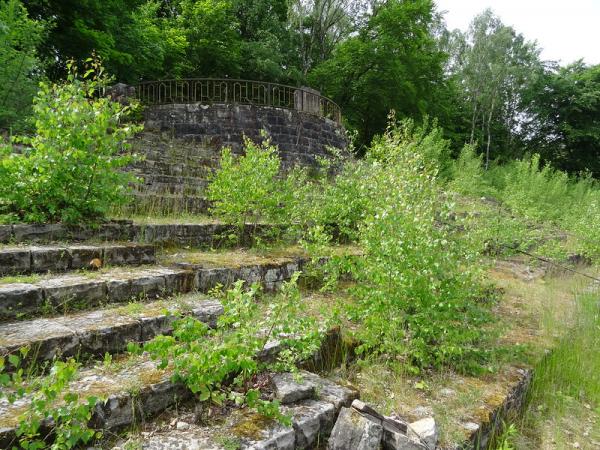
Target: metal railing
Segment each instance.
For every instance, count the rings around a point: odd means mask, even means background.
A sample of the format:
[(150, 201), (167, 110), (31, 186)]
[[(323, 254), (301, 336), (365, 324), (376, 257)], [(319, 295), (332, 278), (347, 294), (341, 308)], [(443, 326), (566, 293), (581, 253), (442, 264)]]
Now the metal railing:
[(233, 79), (222, 79), (200, 78), (196, 79), (162, 80), (141, 82), (136, 88), (136, 96), (143, 104), (152, 105), (157, 105), (181, 103), (191, 103), (212, 104), (216, 103), (235, 104), (243, 104), (284, 108), (300, 111), (327, 118), (341, 124), (341, 110), (336, 103), (311, 89), (288, 86), (275, 83)]

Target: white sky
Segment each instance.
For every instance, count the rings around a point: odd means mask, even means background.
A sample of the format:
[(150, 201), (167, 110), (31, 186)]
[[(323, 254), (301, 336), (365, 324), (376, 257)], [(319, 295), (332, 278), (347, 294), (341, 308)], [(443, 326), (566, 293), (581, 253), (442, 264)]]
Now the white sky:
[(489, 7), (499, 16), (504, 24), (513, 26), (516, 31), (523, 34), (527, 40), (536, 40), (542, 49), (541, 59), (557, 61), (564, 65), (583, 57), (587, 64), (600, 64), (600, 0), (456, 0), (434, 0), (440, 11), (447, 11), (444, 16), (449, 29), (466, 29), (474, 16)]

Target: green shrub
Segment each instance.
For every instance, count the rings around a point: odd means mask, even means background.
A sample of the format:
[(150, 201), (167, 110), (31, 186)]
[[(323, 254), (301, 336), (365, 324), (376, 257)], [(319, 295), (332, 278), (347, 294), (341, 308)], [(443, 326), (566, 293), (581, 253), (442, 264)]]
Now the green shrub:
[(465, 145), (453, 165), (451, 171), (452, 176), (449, 185), (450, 189), (465, 195), (476, 196), (493, 195), (494, 191), (487, 180), (484, 173), (482, 159), (482, 155), (477, 155), (474, 146), (470, 145)]
[(368, 157), (371, 165), (371, 174), (367, 182), (372, 188), (372, 195), (365, 219), (360, 228), (359, 244), (365, 256), (356, 263), (353, 274), (358, 283), (356, 291), (360, 301), (353, 316), (361, 322), (359, 334), (363, 351), (403, 359), (416, 370), (432, 367), (452, 367), (458, 370), (477, 371), (487, 359), (485, 323), (490, 319), (487, 306), (477, 298), (480, 291), (476, 275), (471, 269), (474, 256), (438, 222), (446, 223), (452, 207), (443, 200), (437, 178), (438, 168), (429, 148), (436, 140), (421, 139), (415, 145), (414, 137), (406, 135), (405, 130), (392, 127), (374, 146)]
[[(160, 361), (159, 367), (163, 368), (172, 365), (174, 373), (173, 379), (184, 383), (201, 400), (222, 404), (227, 399), (257, 409), (259, 413), (275, 418), (291, 426), (291, 420), (281, 412), (277, 400), (271, 402), (263, 398), (258, 390), (248, 388), (248, 381), (259, 372), (274, 370), (294, 370), (296, 364), (314, 354), (320, 346), (321, 334), (316, 320), (304, 314), (297, 283), (297, 271), (263, 310), (257, 301), (258, 285), (252, 285), (248, 291), (243, 288), (243, 281), (236, 282), (234, 287), (226, 292), (222, 300), (225, 312), (219, 317), (217, 328), (211, 329), (205, 324), (192, 317), (183, 318), (174, 322), (173, 336), (158, 336), (143, 346), (152, 358)], [(256, 357), (265, 349), (266, 343), (275, 338), (282, 344), (282, 350), (278, 353), (276, 361), (265, 361)]]
[(281, 161), (276, 147), (272, 146), (268, 140), (259, 145), (246, 138), (244, 142), (244, 154), (240, 156), (235, 156), (229, 148), (223, 149), (219, 168), (212, 176), (207, 191), (207, 197), (213, 203), (211, 211), (215, 216), (230, 224), (235, 224), (241, 229), (248, 223), (255, 224), (262, 221), (280, 223), (285, 217), (285, 212), (281, 205), (291, 200), (291, 191), (287, 187), (289, 182), (280, 176), (281, 166)]
[(512, 162), (507, 168), (506, 173), (505, 187), (502, 193), (502, 199), (511, 210), (528, 218), (536, 220), (558, 220), (564, 216), (570, 207), (570, 193), (569, 178), (567, 174), (553, 169), (547, 165), (541, 168), (539, 155), (534, 155), (530, 158), (526, 158)]
[(98, 94), (107, 81), (102, 68), (97, 61), (89, 61), (90, 67), (82, 77), (78, 76), (72, 63), (69, 65), (70, 73), (66, 82), (62, 84), (40, 84), (40, 90), (34, 100), (33, 115), (35, 122), (35, 133), (33, 137), (17, 139), (29, 147), (19, 153), (11, 146), (2, 147), (0, 157), (0, 214), (6, 214), (27, 222), (50, 222), (62, 221), (71, 223), (95, 220), (103, 217), (112, 206), (128, 201), (129, 183), (136, 178), (120, 170), (132, 161), (132, 156), (126, 153), (129, 147), (126, 141), (142, 128), (122, 122), (131, 109)]

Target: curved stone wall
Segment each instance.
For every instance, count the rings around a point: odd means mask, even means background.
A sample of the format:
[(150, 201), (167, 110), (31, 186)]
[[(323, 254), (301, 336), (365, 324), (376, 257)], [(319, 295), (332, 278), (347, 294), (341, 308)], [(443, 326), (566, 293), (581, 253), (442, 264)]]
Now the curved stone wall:
[(334, 121), (304, 112), (279, 108), (221, 104), (206, 105), (198, 104), (173, 104), (148, 107), (145, 112), (145, 129), (133, 144), (135, 150), (146, 158), (134, 164), (131, 169), (145, 180), (139, 188), (139, 208), (160, 211), (182, 211), (197, 212), (206, 209), (206, 202), (202, 200), (207, 176), (217, 165), (222, 147), (230, 147), (235, 153), (242, 154), (243, 135), (259, 143), (263, 131), (279, 149), (279, 154), (285, 168), (298, 164), (309, 167), (316, 167), (317, 157), (329, 157), (328, 147), (344, 150), (349, 143), (344, 129)]
[(327, 156), (326, 146), (345, 149), (347, 145), (345, 130), (334, 121), (298, 111), (280, 108), (217, 104), (213, 105), (189, 104), (150, 106), (145, 113), (146, 130), (167, 132), (174, 138), (202, 143), (218, 150), (225, 146), (231, 147), (234, 151), (241, 149), (243, 134), (256, 141), (261, 139), (260, 134), (263, 129), (279, 149), (281, 158), (287, 162), (298, 162), (302, 164), (314, 164), (316, 156)]

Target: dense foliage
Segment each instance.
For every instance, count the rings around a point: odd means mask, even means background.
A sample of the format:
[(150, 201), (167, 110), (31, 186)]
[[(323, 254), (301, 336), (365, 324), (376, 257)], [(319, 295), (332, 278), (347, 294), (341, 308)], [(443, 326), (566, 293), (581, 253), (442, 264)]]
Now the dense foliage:
[(42, 83), (33, 104), (33, 118), (35, 122), (35, 136), (13, 139), (25, 146), (4, 145), (0, 147), (0, 216), (5, 220), (20, 220), (30, 222), (64, 221), (74, 223), (102, 218), (111, 207), (127, 200), (128, 182), (135, 180), (131, 175), (119, 170), (131, 161), (132, 157), (126, 153), (128, 146), (125, 140), (133, 135), (141, 127), (123, 122), (130, 108), (100, 95), (106, 82), (102, 68), (97, 61), (89, 60), (90, 68), (80, 77), (74, 68), (65, 83)]
[(17, 0), (1, 0), (0, 5), (0, 130), (9, 129), (16, 131), (27, 127), (26, 120), (31, 112), (32, 99), (37, 89), (37, 82), (41, 78), (43, 65), (38, 57), (37, 48), (44, 38), (46, 26), (44, 22), (31, 20), (28, 16), (25, 7)]
[(588, 171), (598, 175), (597, 150), (600, 146), (598, 118), (598, 67), (576, 62), (566, 67), (540, 60), (540, 48), (488, 10), (475, 17), (467, 31), (447, 30), (433, 0), (342, 1), (338, 0), (257, 0), (140, 0), (128, 1), (0, 0), (0, 106), (0, 130), (22, 126), (37, 80), (46, 77), (56, 81), (66, 76), (69, 59), (85, 60), (94, 50), (104, 59), (108, 70), (120, 82), (133, 83), (150, 79), (211, 76), (275, 81), (295, 85), (310, 85), (334, 99), (342, 108), (346, 126), (355, 133), (358, 154), (364, 154), (374, 136), (384, 133), (387, 115), (392, 108), (399, 117), (423, 121), (426, 116), (436, 118), (450, 140), (455, 156), (466, 142), (483, 155), (486, 168), (494, 160), (505, 161), (538, 152), (542, 160), (572, 174)]
[[(459, 370), (476, 371), (485, 365), (488, 355), (484, 347), (487, 335), (485, 324), (488, 317), (488, 307), (477, 274), (470, 269), (476, 254), (471, 249), (470, 241), (457, 236), (439, 223), (449, 222), (451, 207), (441, 194), (444, 180), (437, 175), (443, 166), (450, 175), (449, 144), (435, 125), (423, 128), (410, 121), (392, 124), (383, 136), (375, 141), (362, 161), (345, 161), (331, 177), (331, 167), (324, 163), (322, 172), (309, 177), (299, 168), (288, 178), (274, 177), (281, 163), (274, 148), (248, 145), (246, 157), (233, 161), (227, 151), (210, 189), (220, 216), (237, 215), (251, 209), (254, 216), (273, 219), (273, 206), (278, 209), (278, 219), (290, 225), (288, 230), (294, 240), (299, 240), (317, 259), (332, 241), (350, 242), (357, 246), (361, 256), (334, 257), (323, 267), (327, 285), (332, 286), (341, 274), (350, 275), (357, 285), (352, 290), (356, 302), (343, 313), (360, 325), (355, 335), (361, 341), (360, 351), (369, 356), (384, 355), (403, 359), (415, 370), (434, 367), (453, 367)], [(244, 186), (245, 192), (256, 192), (259, 203), (254, 196), (238, 194), (236, 186)], [(222, 179), (234, 173), (226, 190)]]

